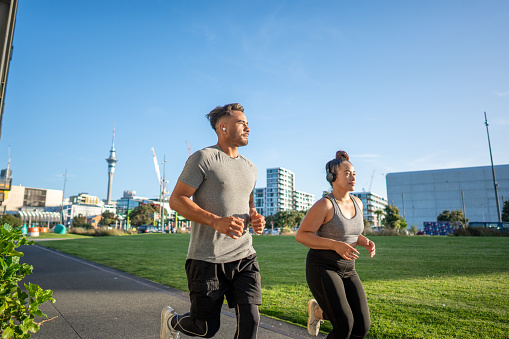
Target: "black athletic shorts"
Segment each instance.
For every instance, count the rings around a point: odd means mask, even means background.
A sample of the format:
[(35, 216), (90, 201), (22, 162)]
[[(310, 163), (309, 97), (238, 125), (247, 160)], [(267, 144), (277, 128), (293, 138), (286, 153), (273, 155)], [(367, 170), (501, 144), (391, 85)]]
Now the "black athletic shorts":
[(233, 262), (217, 264), (199, 260), (190, 259), (186, 260), (185, 268), (188, 280), (188, 287), (190, 292), (191, 306), (190, 312), (192, 317), (202, 320), (211, 320), (219, 317), (225, 295), (230, 308), (234, 308), (238, 304), (250, 304), (261, 305), (262, 301), (261, 296), (261, 276), (256, 253), (244, 258)]

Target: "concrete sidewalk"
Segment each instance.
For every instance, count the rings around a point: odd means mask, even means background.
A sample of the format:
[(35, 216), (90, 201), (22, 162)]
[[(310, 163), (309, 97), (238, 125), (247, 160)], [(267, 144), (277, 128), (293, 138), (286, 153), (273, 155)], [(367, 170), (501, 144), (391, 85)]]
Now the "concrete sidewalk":
[[(187, 293), (72, 256), (36, 245), (19, 248), (25, 255), (21, 260), (34, 266), (33, 273), (23, 281), (37, 284), (43, 288), (52, 290), (56, 303), (47, 302), (40, 307), (50, 320), (43, 323), (40, 331), (31, 336), (36, 339), (65, 339), (88, 338), (92, 339), (123, 338), (143, 339), (147, 338), (159, 338), (160, 320), (160, 312), (168, 304), (181, 314), (189, 310), (190, 305)], [(312, 338), (304, 328), (262, 317), (258, 337), (260, 339), (299, 338)], [(236, 327), (236, 319), (234, 314), (224, 307), (221, 318), (221, 328), (214, 338), (233, 338)], [(181, 338), (190, 338), (182, 335)]]

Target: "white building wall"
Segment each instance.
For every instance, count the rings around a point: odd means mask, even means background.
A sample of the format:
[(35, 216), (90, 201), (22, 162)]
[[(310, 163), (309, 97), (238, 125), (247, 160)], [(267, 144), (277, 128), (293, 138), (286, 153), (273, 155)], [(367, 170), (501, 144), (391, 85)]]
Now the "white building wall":
[[(31, 188), (33, 187), (16, 186), (12, 186), (9, 192), (7, 200), (2, 204), (6, 211), (18, 211), (24, 204), (25, 188)], [(50, 207), (59, 206), (62, 204), (63, 190), (42, 189), (38, 188), (32, 188), (35, 189), (42, 190), (46, 191), (45, 207)]]
[(63, 195), (63, 191), (61, 190), (57, 190), (47, 189), (46, 192), (46, 205), (47, 207), (56, 206), (60, 206), (62, 203)]
[[(437, 216), (445, 210), (463, 210), (462, 192), (464, 197), (466, 218), (472, 221), (498, 221), (497, 210), (493, 182), (491, 165), (482, 167), (476, 167), (425, 171), (394, 173), (387, 174), (386, 178), (387, 186), (388, 202), (398, 207), (402, 216), (406, 219), (409, 225), (416, 225), (421, 229), (424, 221), (436, 221)], [(495, 166), (500, 206), (502, 210), (503, 203), (502, 199), (509, 200), (509, 165)]]
[(11, 189), (8, 194), (8, 198), (2, 204), (6, 211), (18, 211), (23, 205), (24, 195), (24, 191), (25, 187), (21, 186), (12, 186)]
[(307, 193), (298, 191), (294, 191), (294, 209), (298, 211), (305, 211), (309, 210), (312, 206), (314, 202), (314, 195), (312, 194)]

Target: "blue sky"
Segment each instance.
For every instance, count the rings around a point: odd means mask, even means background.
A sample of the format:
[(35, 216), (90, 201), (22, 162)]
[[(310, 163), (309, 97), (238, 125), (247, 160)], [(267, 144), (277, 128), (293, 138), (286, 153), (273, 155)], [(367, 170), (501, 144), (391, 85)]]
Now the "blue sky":
[(266, 168), (283, 167), (296, 173), (296, 189), (319, 196), (327, 187), (324, 166), (340, 148), (348, 152), (357, 172), (357, 190), (369, 189), (386, 197), (385, 174), (393, 172), (490, 165), (484, 115), (487, 111), (495, 164), (509, 164), (509, 2), (504, 0), (376, 1), (231, 1), (98, 0), (82, 1), (55, 0), (51, 1), (20, 1), (19, 5), (0, 144), (0, 161), (7, 165), (9, 144), (14, 185), (62, 190), (67, 168), (66, 196), (84, 192), (106, 199), (107, 183), (107, 162), (115, 124), (117, 164), (113, 184), (113, 200), (121, 197), (123, 190), (135, 190), (139, 196), (155, 197), (159, 190), (150, 148), (154, 147), (160, 163), (166, 155), (166, 176), (170, 192), (188, 156), (187, 139), (193, 151), (216, 143), (216, 136), (204, 116), (216, 106), (238, 101), (243, 105), (251, 128), (250, 143), (240, 151), (258, 166), (258, 187), (265, 187)]

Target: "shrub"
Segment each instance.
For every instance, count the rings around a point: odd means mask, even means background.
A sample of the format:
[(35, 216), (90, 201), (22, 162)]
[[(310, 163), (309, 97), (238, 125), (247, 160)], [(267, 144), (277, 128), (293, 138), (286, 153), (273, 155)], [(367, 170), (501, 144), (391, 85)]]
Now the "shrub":
[(31, 275), (34, 267), (26, 263), (20, 264), (20, 258), (24, 253), (15, 250), (18, 247), (24, 245), (33, 245), (34, 241), (28, 241), (20, 229), (13, 228), (6, 223), (0, 229), (0, 318), (1, 322), (0, 335), (2, 339), (15, 338), (30, 338), (30, 332), (35, 333), (40, 329), (40, 324), (34, 321), (35, 316), (47, 317), (39, 308), (41, 304), (47, 301), (55, 302), (51, 290), (44, 290), (36, 284), (29, 283), (24, 285), (26, 292), (22, 291), (18, 284), (26, 275)]
[(467, 227), (465, 228), (457, 228), (454, 233), (455, 236), (500, 236), (505, 237), (509, 236), (509, 232), (507, 231), (501, 231), (497, 229), (493, 228), (483, 227)]
[(179, 234), (185, 234), (190, 233), (190, 228), (186, 228), (182, 227), (181, 228), (177, 228), (176, 233)]
[(377, 235), (384, 236), (396, 236), (407, 235), (402, 233), (399, 230), (395, 229), (384, 229), (377, 233)]
[(296, 234), (296, 232), (289, 228), (283, 228), (280, 234), (280, 235), (285, 236), (295, 236)]
[(96, 229), (93, 228), (89, 229), (78, 227), (74, 227), (69, 230), (69, 233), (87, 236), (120, 236), (128, 234), (133, 234), (136, 232), (132, 231), (126, 231), (119, 229), (105, 227), (101, 227)]

